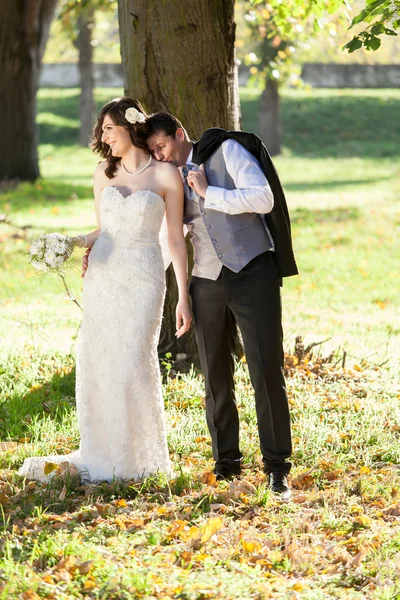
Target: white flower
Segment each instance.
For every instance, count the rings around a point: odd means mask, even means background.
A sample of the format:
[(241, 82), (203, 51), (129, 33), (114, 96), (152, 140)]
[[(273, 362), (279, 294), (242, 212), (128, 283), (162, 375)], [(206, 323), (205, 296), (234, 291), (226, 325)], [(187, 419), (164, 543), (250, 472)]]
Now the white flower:
[(144, 123), (146, 119), (144, 114), (140, 112), (136, 109), (133, 107), (127, 109), (125, 113), (125, 117), (127, 121), (133, 124), (137, 122), (142, 123)]
[(53, 263), (54, 261), (54, 266), (55, 268), (59, 267), (63, 264), (64, 260), (65, 260), (63, 256), (57, 256), (56, 258), (55, 256)]
[(58, 270), (71, 255), (73, 250), (74, 244), (71, 239), (59, 233), (52, 233), (50, 234), (42, 235), (32, 243), (30, 250), (31, 263), (35, 269), (46, 272), (50, 269)]
[(37, 254), (42, 253), (45, 247), (45, 240), (41, 237), (38, 238), (38, 239), (33, 242), (30, 248), (30, 254), (33, 255)]
[(37, 270), (46, 272), (47, 271), (47, 267), (45, 263), (43, 262), (36, 261), (32, 260), (31, 263), (33, 267)]
[(67, 246), (66, 242), (63, 242), (56, 240), (49, 245), (47, 245), (47, 249), (49, 249), (55, 253), (58, 254), (65, 254), (67, 250)]
[(47, 250), (46, 251), (44, 257), (45, 263), (49, 266), (54, 268), (55, 266), (55, 259), (56, 257), (53, 252), (49, 249)]

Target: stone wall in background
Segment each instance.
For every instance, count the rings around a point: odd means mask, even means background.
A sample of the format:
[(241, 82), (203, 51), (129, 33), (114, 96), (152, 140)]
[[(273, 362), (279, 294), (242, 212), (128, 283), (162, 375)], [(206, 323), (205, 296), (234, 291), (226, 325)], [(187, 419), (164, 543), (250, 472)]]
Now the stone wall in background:
[[(40, 87), (80, 87), (78, 65), (74, 63), (55, 63), (53, 64), (43, 64), (40, 79)], [(94, 64), (94, 78), (96, 87), (123, 87), (123, 73), (121, 64), (113, 63), (106, 63), (102, 64)]]
[(381, 65), (339, 64), (307, 63), (303, 65), (302, 80), (313, 87), (334, 88), (400, 88), (400, 65)]
[[(400, 65), (374, 65), (305, 63), (303, 67), (302, 79), (305, 83), (317, 88), (400, 88)], [(77, 65), (72, 63), (60, 63), (56, 64), (43, 64), (40, 82), (40, 87), (79, 87), (79, 74)], [(121, 64), (94, 64), (94, 75), (96, 87), (123, 87), (123, 76)], [(239, 66), (239, 85), (245, 85), (249, 75), (248, 68)]]

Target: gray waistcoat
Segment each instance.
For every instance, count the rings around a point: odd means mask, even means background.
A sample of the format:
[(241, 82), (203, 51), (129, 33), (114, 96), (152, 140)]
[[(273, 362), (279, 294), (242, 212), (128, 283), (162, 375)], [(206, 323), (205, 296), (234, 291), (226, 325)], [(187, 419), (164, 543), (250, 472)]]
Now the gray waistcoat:
[[(198, 204), (185, 198), (184, 222), (188, 229), (194, 249), (194, 267), (192, 272), (194, 276), (217, 280), (223, 265), (234, 272), (238, 272), (254, 258), (260, 254), (273, 248), (273, 244), (262, 216), (255, 213), (243, 213), (239, 215), (230, 215), (204, 207), (204, 199), (199, 198)], [(204, 164), (207, 180), (210, 185), (230, 190), (235, 189), (234, 183), (226, 168), (221, 145), (217, 150)]]

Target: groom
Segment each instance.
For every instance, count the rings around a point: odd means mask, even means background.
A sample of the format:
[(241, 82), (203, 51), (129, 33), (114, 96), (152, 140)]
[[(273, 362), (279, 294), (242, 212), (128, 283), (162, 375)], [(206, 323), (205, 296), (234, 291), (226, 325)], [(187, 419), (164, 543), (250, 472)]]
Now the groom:
[(289, 411), (283, 369), (280, 285), (283, 277), (298, 274), (292, 248), (289, 216), (282, 188), (265, 146), (257, 136), (243, 132), (230, 132), (216, 128), (207, 130), (198, 143), (192, 142), (178, 119), (167, 113), (156, 113), (147, 120), (147, 145), (156, 159), (170, 162), (181, 168), (185, 189), (185, 208), (184, 221), (188, 229), (194, 249), (194, 265), (190, 287), (195, 330), (206, 387), (206, 418), (211, 437), (216, 479), (226, 479), (240, 474), (242, 455), (239, 448), (239, 421), (234, 392), (234, 340), (236, 323), (241, 330), (250, 377), (254, 388), (259, 436), (264, 467), (272, 491), (289, 499), (290, 493), (287, 478), (291, 465), (288, 459), (292, 450)]

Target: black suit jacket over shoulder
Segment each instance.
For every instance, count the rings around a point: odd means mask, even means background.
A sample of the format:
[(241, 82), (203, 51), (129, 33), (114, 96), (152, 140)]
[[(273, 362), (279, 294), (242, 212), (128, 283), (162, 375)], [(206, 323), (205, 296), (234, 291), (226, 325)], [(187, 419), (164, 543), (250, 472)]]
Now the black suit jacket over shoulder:
[(279, 178), (266, 147), (258, 136), (252, 133), (237, 131), (229, 131), (219, 128), (212, 128), (205, 131), (198, 143), (193, 145), (193, 162), (198, 165), (204, 163), (218, 148), (225, 140), (232, 139), (242, 145), (256, 158), (270, 185), (274, 198), (274, 206), (271, 212), (264, 215), (275, 244), (275, 251), (273, 255), (277, 265), (280, 278), (298, 274), (296, 262), (293, 251), (292, 244), (290, 220), (285, 196)]

